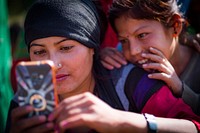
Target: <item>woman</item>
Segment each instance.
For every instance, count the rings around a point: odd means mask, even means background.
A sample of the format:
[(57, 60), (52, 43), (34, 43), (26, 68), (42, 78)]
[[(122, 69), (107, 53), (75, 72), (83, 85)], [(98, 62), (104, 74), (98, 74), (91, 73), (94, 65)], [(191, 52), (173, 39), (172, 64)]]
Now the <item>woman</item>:
[[(156, 2), (150, 1), (146, 2), (142, 1), (136, 2), (133, 0), (129, 2), (125, 1), (121, 2), (116, 1), (111, 9), (110, 14), (110, 18), (112, 25), (117, 33), (119, 41), (122, 43), (123, 51), (123, 55), (118, 52), (114, 49), (109, 49), (102, 51), (102, 62), (106, 68), (113, 69), (113, 66), (119, 67), (123, 64), (127, 64), (126, 60), (143, 68), (148, 71), (151, 71), (148, 78), (154, 79), (158, 79), (162, 80), (168, 84), (174, 95), (178, 97), (182, 97), (185, 102), (192, 107), (193, 111), (200, 116), (200, 86), (199, 84), (200, 80), (198, 75), (200, 74), (200, 69), (198, 69), (200, 65), (199, 46), (196, 40), (200, 40), (199, 39), (199, 34), (197, 34), (195, 40), (191, 40), (191, 35), (187, 37), (187, 34), (182, 31), (183, 24), (182, 19), (175, 1), (171, 0), (164, 1), (160, 0)], [(182, 44), (179, 41), (180, 36), (182, 41), (187, 41)], [(139, 31), (140, 27), (147, 27), (140, 30)], [(139, 5), (137, 8), (134, 4)], [(188, 41), (190, 42), (188, 45)]]
[[(107, 133), (118, 132), (147, 132), (148, 130), (148, 125), (145, 117), (152, 119), (147, 115), (143, 116), (142, 114), (126, 112), (118, 110), (119, 109), (124, 110), (122, 103), (119, 98), (109, 77), (106, 72), (101, 66), (99, 62), (98, 55), (100, 40), (100, 21), (94, 4), (88, 0), (65, 0), (61, 1), (55, 0), (39, 0), (30, 8), (25, 21), (25, 38), (27, 46), (28, 46), (31, 60), (52, 60), (57, 67), (56, 69), (57, 91), (59, 96), (60, 102), (53, 112), (48, 116), (36, 116), (29, 118), (24, 118), (25, 115), (33, 111), (33, 107), (29, 106), (21, 107), (17, 104), (16, 95), (12, 102), (8, 119), (7, 131), (14, 132), (47, 132), (54, 131), (63, 132), (67, 131), (72, 132), (103, 132)], [(193, 114), (187, 105), (182, 102), (182, 109), (187, 110), (186, 115), (182, 117), (179, 117), (186, 120), (177, 119), (155, 118), (158, 124), (148, 121), (149, 124), (153, 124), (157, 127), (154, 130), (162, 131), (197, 132), (200, 128), (198, 125), (199, 118)], [(149, 128), (150, 131), (154, 129)]]

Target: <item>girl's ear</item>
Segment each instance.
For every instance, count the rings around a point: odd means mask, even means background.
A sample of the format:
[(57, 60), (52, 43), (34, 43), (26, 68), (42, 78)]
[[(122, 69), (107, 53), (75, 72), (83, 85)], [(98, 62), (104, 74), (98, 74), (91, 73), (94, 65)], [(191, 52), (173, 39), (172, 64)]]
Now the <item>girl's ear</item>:
[(174, 14), (171, 19), (169, 23), (170, 26), (174, 28), (174, 37), (176, 37), (181, 33), (182, 29), (182, 19), (180, 15), (178, 14)]

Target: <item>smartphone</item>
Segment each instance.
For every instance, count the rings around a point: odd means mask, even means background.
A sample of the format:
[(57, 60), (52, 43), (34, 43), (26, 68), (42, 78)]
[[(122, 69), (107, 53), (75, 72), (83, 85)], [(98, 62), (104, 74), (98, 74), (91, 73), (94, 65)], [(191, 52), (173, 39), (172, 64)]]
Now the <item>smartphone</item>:
[(49, 60), (45, 60), (43, 61), (31, 61), (21, 62), (17, 64), (16, 68), (17, 88), (18, 103), (20, 107), (21, 106), (30, 105), (34, 107), (34, 111), (28, 114), (28, 117), (31, 117), (35, 115), (46, 115), (50, 114), (57, 105), (58, 103), (58, 96), (56, 90), (56, 89), (55, 67), (53, 62)]

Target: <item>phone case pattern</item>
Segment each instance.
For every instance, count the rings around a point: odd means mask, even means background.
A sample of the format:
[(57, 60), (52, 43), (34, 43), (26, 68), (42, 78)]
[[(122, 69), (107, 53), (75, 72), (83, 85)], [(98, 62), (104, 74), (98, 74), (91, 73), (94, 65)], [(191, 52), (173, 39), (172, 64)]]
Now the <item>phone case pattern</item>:
[(54, 92), (54, 86), (52, 76), (53, 73), (50, 65), (48, 64), (38, 64), (38, 68), (33, 65), (18, 65), (16, 71), (18, 86), (18, 102), (20, 106), (28, 105), (32, 105), (34, 107), (35, 111), (30, 113), (29, 116), (30, 117), (34, 115), (47, 115), (51, 112), (52, 112), (56, 105), (55, 101)]

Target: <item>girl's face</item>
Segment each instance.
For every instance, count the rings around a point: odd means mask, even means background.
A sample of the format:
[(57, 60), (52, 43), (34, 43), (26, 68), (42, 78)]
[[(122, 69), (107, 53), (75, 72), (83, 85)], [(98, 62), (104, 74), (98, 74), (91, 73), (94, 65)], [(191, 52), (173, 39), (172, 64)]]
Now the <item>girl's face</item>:
[[(72, 40), (62, 37), (49, 37), (47, 38), (37, 39), (31, 42), (30, 47), (30, 57), (32, 61), (47, 60), (51, 60), (54, 62), (56, 69), (56, 74), (57, 88), (58, 94), (63, 95), (67, 95), (79, 93), (88, 89), (89, 89), (88, 83), (89, 84), (90, 84), (92, 76), (92, 70), (93, 58), (94, 50), (87, 47), (80, 43), (76, 41)], [(61, 68), (59, 65), (57, 64), (61, 64)]]
[(142, 53), (150, 53), (149, 49), (151, 47), (155, 48), (159, 50), (164, 54), (167, 59), (171, 58), (174, 52), (176, 46), (175, 39), (173, 39), (173, 35), (174, 31), (173, 28), (168, 28), (170, 29), (165, 28), (160, 22), (152, 20), (144, 20), (132, 19), (127, 17), (121, 16), (121, 17), (115, 20), (115, 26), (118, 34), (118, 38), (119, 40), (122, 44), (123, 52), (125, 57), (128, 61), (137, 65), (140, 66), (143, 64), (151, 61), (146, 59), (141, 56)]

